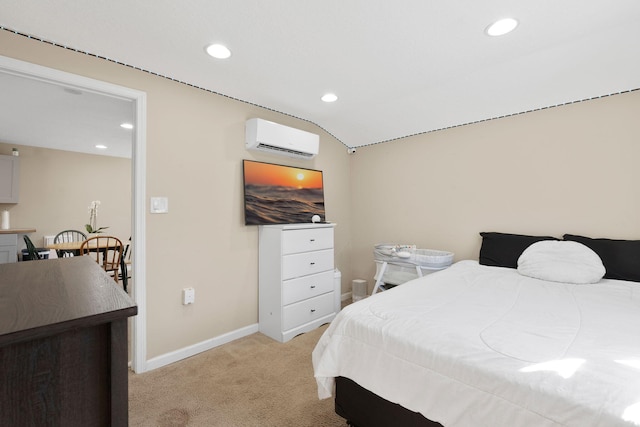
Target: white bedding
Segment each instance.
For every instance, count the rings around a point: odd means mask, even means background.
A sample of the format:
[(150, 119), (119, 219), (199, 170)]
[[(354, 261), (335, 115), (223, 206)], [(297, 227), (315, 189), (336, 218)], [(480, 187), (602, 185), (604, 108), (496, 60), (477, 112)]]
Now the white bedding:
[(324, 333), (313, 352), (313, 363), (320, 398), (331, 397), (336, 376), (347, 377), (380, 396), (446, 426), (494, 427), (593, 426), (611, 427), (640, 425), (640, 283), (604, 279), (597, 284), (575, 285), (544, 281), (523, 276), (514, 269), (481, 266), (475, 261), (462, 261), (445, 270), (423, 277), (345, 307)]

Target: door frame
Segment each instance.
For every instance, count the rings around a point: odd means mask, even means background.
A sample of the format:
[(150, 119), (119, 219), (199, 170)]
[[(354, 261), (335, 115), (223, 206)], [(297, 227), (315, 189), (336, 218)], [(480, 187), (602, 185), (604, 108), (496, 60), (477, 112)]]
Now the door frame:
[(134, 102), (134, 122), (131, 163), (132, 171), (132, 203), (131, 208), (132, 223), (133, 275), (135, 283), (131, 290), (132, 296), (138, 307), (138, 314), (133, 319), (133, 324), (131, 340), (132, 356), (132, 368), (134, 372), (141, 373), (147, 371), (146, 352), (146, 250), (146, 214), (146, 119), (147, 109), (145, 92), (38, 65), (0, 55), (0, 72), (38, 80), (57, 85), (130, 101)]

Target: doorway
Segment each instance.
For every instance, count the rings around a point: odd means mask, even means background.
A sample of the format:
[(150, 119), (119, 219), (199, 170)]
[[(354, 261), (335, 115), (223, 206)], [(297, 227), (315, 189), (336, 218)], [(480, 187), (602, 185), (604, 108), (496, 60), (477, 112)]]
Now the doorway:
[(22, 61), (0, 56), (0, 72), (13, 75), (61, 86), (65, 90), (74, 91), (84, 91), (109, 98), (114, 98), (127, 100), (133, 103), (133, 122), (131, 156), (132, 195), (131, 208), (131, 226), (133, 247), (133, 275), (135, 283), (131, 290), (131, 294), (138, 307), (138, 315), (133, 318), (131, 341), (132, 361), (131, 361), (133, 372), (140, 373), (146, 371), (146, 288), (145, 227), (146, 221), (145, 217), (146, 159), (146, 94), (140, 91), (37, 65)]

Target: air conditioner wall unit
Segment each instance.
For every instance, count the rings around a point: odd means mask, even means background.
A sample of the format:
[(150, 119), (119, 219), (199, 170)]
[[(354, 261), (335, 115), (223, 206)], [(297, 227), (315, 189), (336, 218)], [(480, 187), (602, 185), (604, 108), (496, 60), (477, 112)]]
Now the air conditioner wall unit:
[(254, 150), (296, 158), (311, 159), (317, 155), (319, 150), (319, 135), (286, 126), (258, 118), (247, 120), (245, 128), (245, 140), (247, 149)]

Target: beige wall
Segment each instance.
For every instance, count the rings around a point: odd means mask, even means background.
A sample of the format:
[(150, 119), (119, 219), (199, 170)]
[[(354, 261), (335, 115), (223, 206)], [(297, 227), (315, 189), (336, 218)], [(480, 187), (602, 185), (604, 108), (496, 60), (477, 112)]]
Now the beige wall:
[(98, 212), (98, 227), (109, 227), (105, 232), (127, 241), (131, 235), (131, 163), (129, 159), (101, 156), (10, 144), (0, 143), (0, 154), (10, 155), (12, 147), (18, 148), (20, 153), (20, 200), (18, 204), (0, 204), (0, 210), (9, 209), (12, 228), (35, 228), (36, 232), (29, 235), (36, 246), (42, 246), (42, 236), (57, 234), (60, 230), (75, 229), (85, 232), (84, 226), (89, 222), (88, 208), (92, 201), (97, 200), (101, 202)]
[(352, 235), (354, 247), (352, 275), (369, 279), (370, 290), (374, 271), (371, 250), (376, 243), (416, 243), (418, 247), (454, 251), (457, 259), (477, 259), (481, 241), (478, 232), (497, 231), (561, 236), (565, 233), (583, 234), (594, 237), (603, 237), (640, 239), (640, 169), (637, 165), (640, 153), (640, 91), (608, 97), (450, 129), (359, 149), (351, 160), (353, 215)]
[[(327, 220), (336, 222), (336, 266), (343, 271), (343, 283), (350, 283), (350, 249), (349, 158), (343, 145), (314, 125), (297, 119), (201, 90), (141, 71), (23, 37), (0, 30), (0, 55), (34, 63), (147, 92), (147, 196), (166, 196), (169, 200), (169, 214), (146, 215), (147, 297), (147, 358), (159, 356), (256, 323), (258, 311), (257, 260), (258, 238), (257, 227), (245, 227), (243, 217), (242, 158), (320, 169), (324, 171)], [(244, 122), (251, 117), (259, 117), (320, 134), (320, 154), (311, 161), (295, 160), (250, 152), (244, 149)], [(181, 289), (190, 286), (196, 289), (196, 303), (189, 306), (181, 305)]]

